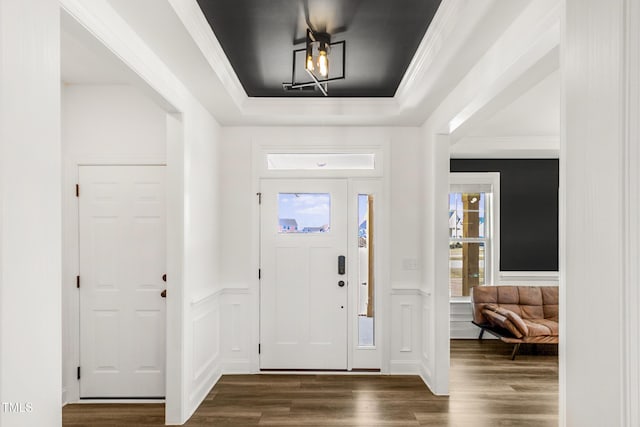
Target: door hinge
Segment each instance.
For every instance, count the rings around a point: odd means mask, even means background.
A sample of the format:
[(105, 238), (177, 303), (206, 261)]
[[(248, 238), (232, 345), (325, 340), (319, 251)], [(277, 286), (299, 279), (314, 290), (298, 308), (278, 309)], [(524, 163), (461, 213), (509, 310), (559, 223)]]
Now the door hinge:
[(80, 380), (81, 376), (81, 369), (79, 365), (77, 368), (77, 379)]
[(262, 194), (263, 193), (259, 192), (255, 194), (258, 196), (258, 201), (260, 205), (262, 201)]
[(79, 184), (76, 184), (75, 187), (75, 193), (76, 197), (79, 197)]
[(258, 274), (258, 278), (261, 279), (261, 270), (259, 267)]
[(258, 354), (262, 353), (261, 352), (261, 344), (258, 344)]
[(77, 288), (80, 288), (80, 276), (76, 276), (76, 282)]

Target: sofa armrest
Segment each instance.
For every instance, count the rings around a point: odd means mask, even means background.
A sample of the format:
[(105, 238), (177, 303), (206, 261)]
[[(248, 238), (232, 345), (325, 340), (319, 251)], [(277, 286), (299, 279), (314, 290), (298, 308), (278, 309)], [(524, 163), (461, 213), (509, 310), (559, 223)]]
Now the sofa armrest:
[(513, 311), (499, 306), (494, 304), (487, 304), (484, 309), (493, 311), (505, 317), (513, 323), (523, 336), (527, 336), (529, 333), (528, 325), (524, 321), (518, 314)]
[(516, 337), (521, 338), (528, 335), (528, 327), (519, 315), (509, 310), (491, 304), (486, 306), (482, 311), (482, 313), (487, 320), (494, 326), (498, 326), (508, 331)]

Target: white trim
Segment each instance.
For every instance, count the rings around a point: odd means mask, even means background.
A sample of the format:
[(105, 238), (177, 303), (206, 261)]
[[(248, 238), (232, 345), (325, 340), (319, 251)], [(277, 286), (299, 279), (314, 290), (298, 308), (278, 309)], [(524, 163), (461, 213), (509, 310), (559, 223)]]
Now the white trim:
[(86, 399), (84, 398), (76, 402), (72, 402), (75, 404), (165, 404), (165, 398), (159, 399)]
[[(203, 72), (212, 71), (228, 95), (220, 99), (207, 99), (204, 103), (224, 112), (225, 125), (310, 125), (317, 123), (336, 125), (420, 125), (441, 102), (449, 89), (455, 86), (464, 69), (470, 67), (480, 53), (489, 47), (514, 17), (527, 5), (523, 2), (513, 2), (506, 6), (495, 0), (483, 2), (465, 0), (446, 0), (441, 3), (397, 89), (394, 98), (333, 98), (325, 99), (266, 97), (248, 97), (220, 44), (194, 0), (169, 0), (170, 6), (200, 52), (204, 60), (200, 66)], [(483, 26), (488, 29), (479, 36), (476, 30)], [(80, 0), (63, 0), (67, 3)], [(451, 69), (461, 70), (452, 74)]]
[[(385, 229), (386, 217), (383, 210), (378, 208), (386, 206), (386, 201), (383, 186), (382, 178), (348, 178), (348, 247), (350, 265), (348, 283), (353, 285), (349, 286), (349, 316), (348, 369), (369, 368), (375, 368), (382, 369), (382, 355), (384, 346), (380, 340), (382, 320), (386, 319), (383, 313), (381, 317), (385, 284), (380, 278), (386, 266), (382, 265), (383, 257), (381, 249), (388, 246), (389, 242), (385, 240), (384, 234), (377, 233)], [(374, 196), (374, 262), (375, 274), (374, 303), (374, 346), (358, 346), (359, 337), (358, 333), (359, 317), (357, 313), (358, 301), (358, 258), (359, 254), (358, 243), (358, 194), (369, 194)]]
[(229, 93), (235, 104), (239, 107), (246, 103), (248, 97), (242, 85), (234, 71), (225, 53), (202, 12), (196, 1), (186, 0), (167, 0), (173, 9), (213, 70), (220, 79), (223, 85)]
[(520, 286), (530, 285), (535, 286), (559, 286), (560, 276), (559, 272), (551, 271), (500, 271), (497, 284), (504, 285), (514, 284)]
[(625, 194), (625, 203), (624, 216), (626, 241), (624, 265), (623, 296), (623, 339), (624, 343), (623, 378), (623, 399), (626, 403), (623, 414), (623, 426), (640, 426), (640, 316), (637, 311), (640, 306), (640, 268), (637, 261), (640, 257), (640, 225), (638, 219), (638, 212), (640, 208), (640, 149), (637, 144), (640, 138), (640, 4), (636, 1), (627, 1), (625, 7), (626, 17), (625, 64), (626, 108), (624, 146), (626, 163), (624, 180)]
[(139, 77), (144, 91), (155, 97), (160, 97), (162, 106), (169, 112), (178, 112), (183, 109), (185, 100), (191, 96), (188, 91), (169, 69), (122, 18), (106, 1), (94, 1), (88, 4), (79, 0), (60, 0), (62, 10), (81, 25)]
[[(329, 145), (323, 144), (318, 141), (311, 141), (309, 142), (301, 142), (295, 146), (289, 145), (278, 145), (266, 144), (260, 145), (260, 149), (256, 151), (254, 158), (255, 165), (258, 166), (258, 175), (262, 178), (339, 178), (382, 177), (385, 163), (384, 154), (384, 148), (379, 145), (364, 145), (360, 144), (356, 145), (344, 146)], [(267, 159), (267, 154), (374, 154), (375, 158), (375, 164), (373, 169), (367, 169), (361, 170), (357, 169), (351, 170), (347, 169), (341, 170), (337, 169), (303, 170), (289, 169), (291, 170), (277, 170), (268, 168)], [(308, 133), (314, 130), (304, 131)]]
[(222, 295), (224, 290), (225, 289), (219, 289), (212, 292), (207, 292), (194, 298), (193, 297), (189, 304), (193, 307), (197, 306), (209, 301), (210, 300), (218, 297)]
[[(74, 185), (79, 184), (79, 167), (84, 166), (161, 166), (166, 168), (166, 158), (151, 156), (131, 156), (127, 157), (119, 156), (89, 156), (83, 157), (69, 158), (63, 161), (62, 180), (63, 184), (62, 201), (63, 209), (67, 214), (62, 218), (65, 237), (62, 249), (63, 275), (63, 283), (73, 283), (80, 270), (79, 257), (79, 200), (73, 192)], [(63, 287), (63, 297), (68, 305), (68, 311), (63, 315), (68, 316), (62, 325), (68, 327), (69, 346), (63, 364), (67, 365), (67, 374), (62, 383), (66, 385), (62, 392), (62, 403), (76, 403), (80, 401), (80, 394), (79, 383), (76, 379), (75, 368), (69, 370), (70, 366), (80, 366), (80, 300), (78, 290), (74, 287), (72, 288)], [(82, 186), (79, 193), (82, 194)]]
[(500, 257), (500, 172), (449, 172), (449, 188), (453, 185), (476, 184), (487, 184), (491, 186), (491, 192), (486, 194), (486, 201), (489, 206), (486, 210), (487, 224), (487, 238), (481, 240), (487, 242), (488, 250), (485, 249), (485, 262), (490, 264), (491, 268), (487, 269), (485, 264), (485, 284), (495, 283), (499, 279)]
[(435, 61), (438, 54), (442, 48), (442, 39), (453, 32), (457, 23), (460, 19), (460, 15), (464, 6), (463, 1), (448, 1), (444, 0), (440, 5), (414, 55), (396, 91), (396, 97), (400, 100), (405, 100), (411, 93), (415, 86), (424, 76)]
[[(260, 183), (262, 179), (282, 178), (287, 179), (301, 178), (305, 179), (324, 178), (343, 178), (347, 180), (350, 195), (351, 190), (358, 191), (359, 187), (352, 187), (360, 182), (364, 191), (372, 185), (370, 189), (376, 194), (379, 201), (376, 208), (376, 241), (379, 249), (376, 253), (376, 271), (378, 284), (375, 297), (376, 305), (375, 317), (376, 341), (375, 351), (380, 353), (379, 360), (381, 373), (389, 373), (389, 349), (386, 340), (389, 333), (390, 311), (390, 302), (386, 297), (390, 272), (388, 267), (390, 258), (388, 233), (389, 208), (386, 196), (389, 192), (390, 140), (384, 139), (378, 143), (360, 144), (350, 142), (344, 145), (323, 144), (321, 138), (313, 138), (309, 141), (273, 144), (260, 141), (252, 141), (252, 185), (255, 193), (260, 192)], [(266, 153), (296, 153), (322, 152), (353, 153), (363, 152), (376, 154), (376, 165), (374, 170), (345, 170), (311, 171), (290, 170), (280, 171), (269, 170), (266, 166)], [(259, 319), (260, 301), (260, 281), (255, 277), (255, 292), (249, 304), (253, 319), (253, 329), (250, 346), (257, 346), (260, 340), (260, 323)], [(255, 238), (251, 256), (253, 264), (260, 268), (260, 211), (258, 203), (254, 203), (252, 215), (252, 234)], [(351, 321), (349, 321), (348, 332), (348, 354), (347, 367), (351, 370), (357, 341), (354, 337), (354, 329)], [(251, 372), (256, 373), (261, 372), (259, 368), (259, 354), (250, 355)], [(305, 132), (314, 129), (305, 127)]]
[(465, 137), (461, 139), (451, 147), (451, 158), (559, 158), (560, 142), (559, 136), (548, 136), (488, 137)]
[[(562, 36), (562, 129), (560, 177), (560, 340), (559, 347), (560, 425), (608, 425), (635, 426), (631, 419), (639, 404), (637, 397), (632, 402), (630, 366), (637, 371), (638, 359), (631, 348), (638, 343), (638, 324), (631, 324), (628, 309), (637, 314), (637, 301), (629, 301), (637, 287), (637, 281), (633, 282), (638, 253), (634, 251), (638, 244), (637, 221), (638, 185), (637, 133), (632, 130), (638, 123), (639, 109), (628, 102), (638, 96), (638, 77), (637, 52), (639, 48), (637, 2), (625, 0), (564, 0), (564, 32)], [(595, 305), (601, 310), (611, 314), (606, 325), (585, 329), (583, 318), (592, 314)], [(608, 392), (590, 396), (588, 388), (595, 382)], [(597, 195), (597, 201), (584, 210), (584, 202), (593, 195)]]
[(449, 122), (448, 130), (452, 144), (468, 134), (470, 129), (482, 123), (505, 107), (512, 103), (556, 70), (559, 66), (558, 48), (559, 42), (559, 21), (558, 16), (559, 4), (551, 12), (541, 20), (545, 28), (521, 56), (506, 68), (498, 78), (490, 84), (483, 87)]
[(224, 287), (210, 292), (206, 292), (193, 298), (192, 298), (190, 302), (191, 306), (197, 306), (209, 300), (220, 296), (229, 295), (246, 295), (251, 293), (249, 288), (228, 287)]
[[(355, 375), (359, 376), (362, 375), (377, 376), (381, 375), (381, 372), (357, 371), (354, 372), (341, 370), (339, 371), (276, 371), (271, 370), (267, 371), (261, 371), (260, 374), (263, 375), (328, 375), (344, 375), (348, 376)], [(235, 375), (234, 373), (225, 373), (225, 375)]]

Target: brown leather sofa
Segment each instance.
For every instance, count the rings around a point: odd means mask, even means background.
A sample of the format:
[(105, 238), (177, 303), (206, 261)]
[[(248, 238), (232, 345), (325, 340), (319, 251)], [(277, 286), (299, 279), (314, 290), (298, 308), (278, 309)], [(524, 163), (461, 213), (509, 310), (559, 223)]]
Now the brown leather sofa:
[(544, 344), (558, 344), (558, 286), (475, 286), (471, 290), (471, 298), (473, 309), (473, 323), (482, 329), (478, 338), (481, 339), (485, 331), (489, 332), (505, 342), (514, 344), (512, 355), (512, 361), (516, 357), (521, 343)]

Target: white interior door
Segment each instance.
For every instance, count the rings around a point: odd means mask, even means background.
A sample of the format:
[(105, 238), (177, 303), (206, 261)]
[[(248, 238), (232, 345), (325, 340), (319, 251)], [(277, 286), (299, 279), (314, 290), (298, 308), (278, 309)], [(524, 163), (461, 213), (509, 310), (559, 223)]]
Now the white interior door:
[(339, 256), (347, 256), (347, 180), (261, 180), (262, 201), (261, 208), (261, 344), (260, 369), (347, 369), (347, 261), (341, 275), (338, 268)]
[(165, 393), (165, 300), (161, 295), (164, 285), (166, 243), (164, 166), (80, 166), (79, 171), (80, 194), (79, 201), (80, 323), (80, 398), (118, 398), (163, 397)]

